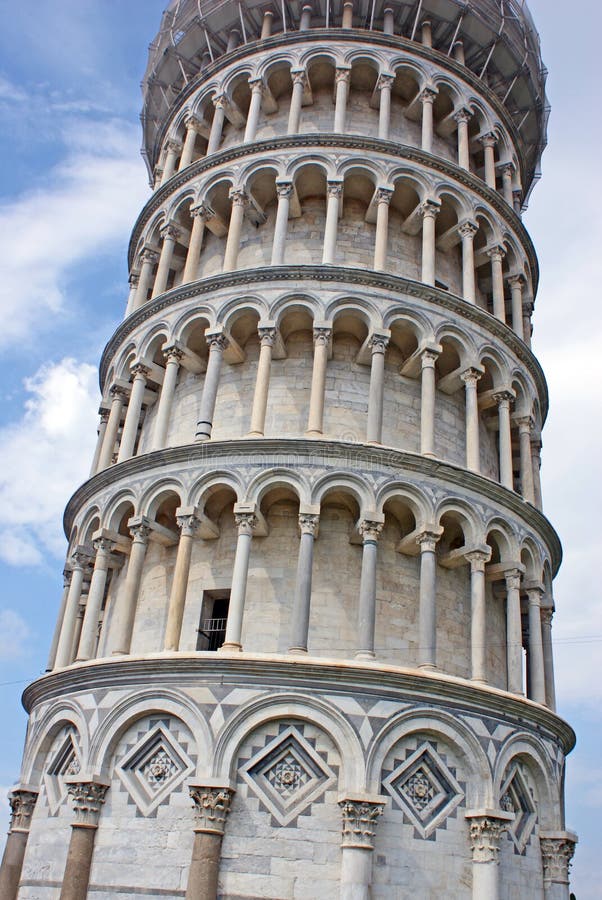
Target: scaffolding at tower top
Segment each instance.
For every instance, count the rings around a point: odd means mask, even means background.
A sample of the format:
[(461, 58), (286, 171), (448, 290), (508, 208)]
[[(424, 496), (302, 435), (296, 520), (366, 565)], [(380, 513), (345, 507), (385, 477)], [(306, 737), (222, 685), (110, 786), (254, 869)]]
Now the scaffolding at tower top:
[[(524, 155), (525, 193), (529, 192), (540, 174), (540, 161), (546, 142), (549, 107), (545, 91), (547, 71), (542, 62), (539, 36), (525, 0), (354, 0), (354, 28), (382, 32), (385, 8), (394, 11), (394, 35), (401, 40), (417, 41), (421, 22), (431, 21), (433, 51), (453, 59), (453, 46), (459, 41), (463, 42), (466, 67), (491, 90), (504, 107), (515, 128)], [(257, 41), (260, 37), (264, 13), (269, 9), (273, 14), (273, 32), (296, 34), (303, 10), (308, 0), (213, 0), (171, 0), (163, 16), (159, 32), (149, 48), (149, 58), (142, 84), (143, 102), (143, 155), (151, 169), (162, 125), (177, 96), (211, 73), (215, 61), (226, 52), (230, 32), (236, 30), (242, 45)], [(312, 0), (312, 29), (331, 29), (340, 27), (344, 0)]]

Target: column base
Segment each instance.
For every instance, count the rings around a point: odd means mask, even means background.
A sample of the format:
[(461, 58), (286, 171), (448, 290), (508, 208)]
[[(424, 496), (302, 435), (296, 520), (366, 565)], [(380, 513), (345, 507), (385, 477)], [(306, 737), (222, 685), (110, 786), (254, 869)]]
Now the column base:
[(431, 663), (421, 663), (423, 664), (419, 664), (418, 668), (424, 671), (437, 671), (437, 667), (435, 664)]
[(310, 438), (322, 438), (323, 436), (323, 432), (315, 430), (310, 430), (305, 432), (305, 437)]
[(436, 454), (433, 452), (422, 452), (421, 455), (426, 458), (432, 459), (436, 459)]
[(228, 642), (219, 647), (217, 651), (218, 653), (223, 652), (242, 652), (242, 643)]
[(289, 655), (306, 655), (308, 651), (306, 647), (290, 647), (288, 651)]
[(245, 437), (248, 438), (262, 438), (264, 437), (264, 433), (259, 431), (252, 431), (247, 433)]
[(376, 655), (373, 651), (364, 650), (358, 651), (355, 655), (355, 659), (362, 660), (371, 660), (375, 659)]
[(488, 681), (484, 678), (476, 677), (471, 677), (471, 681), (476, 684), (488, 685)]

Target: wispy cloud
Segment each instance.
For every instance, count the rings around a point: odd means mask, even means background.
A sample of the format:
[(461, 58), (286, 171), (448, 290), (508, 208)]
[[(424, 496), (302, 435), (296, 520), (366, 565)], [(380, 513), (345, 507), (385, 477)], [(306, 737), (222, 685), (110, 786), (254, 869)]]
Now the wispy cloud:
[(24, 655), (27, 651), (27, 643), (31, 633), (29, 627), (23, 618), (16, 611), (9, 609), (0, 610), (0, 663), (14, 660)]
[(86, 478), (93, 452), (98, 398), (96, 367), (67, 358), (42, 368), (25, 383), (28, 396), (21, 418), (0, 430), (0, 558), (12, 565), (41, 565), (48, 553), (60, 558), (64, 552), (64, 541), (60, 524), (63, 506), (70, 493)]

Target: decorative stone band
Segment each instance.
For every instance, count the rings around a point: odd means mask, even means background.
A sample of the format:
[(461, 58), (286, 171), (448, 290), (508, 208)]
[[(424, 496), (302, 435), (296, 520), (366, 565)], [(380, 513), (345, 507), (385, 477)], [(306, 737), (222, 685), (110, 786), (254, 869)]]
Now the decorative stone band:
[(39, 792), (35, 789), (16, 786), (9, 792), (10, 816), (10, 820), (9, 833), (18, 832), (28, 833), (30, 828), (32, 814), (36, 803)]
[(492, 863), (497, 865), (499, 861), (500, 837), (514, 819), (514, 814), (499, 810), (481, 809), (483, 810), (466, 811), (465, 816), (469, 823), (469, 832), (473, 863)]
[(195, 785), (191, 783), (189, 790), (193, 804), (195, 816), (195, 824), (194, 831), (199, 832), (222, 835), (224, 834), (226, 821), (228, 815), (235, 790), (228, 786)]
[(386, 798), (376, 795), (354, 795), (344, 797), (339, 800), (339, 804), (342, 814), (342, 847), (373, 850), (377, 821), (382, 814), (387, 803)]
[(98, 780), (82, 780), (78, 777), (65, 779), (69, 794), (72, 800), (75, 817), (72, 827), (97, 828), (100, 814), (109, 784)]
[(553, 884), (569, 884), (569, 871), (572, 859), (578, 839), (576, 834), (566, 831), (559, 832), (540, 832), (540, 845), (543, 867), (544, 887), (549, 887)]

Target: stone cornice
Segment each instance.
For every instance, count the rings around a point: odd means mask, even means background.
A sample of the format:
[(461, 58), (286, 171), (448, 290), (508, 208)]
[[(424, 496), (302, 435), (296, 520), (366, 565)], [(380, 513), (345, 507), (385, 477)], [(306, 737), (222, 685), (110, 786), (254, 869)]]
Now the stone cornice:
[(198, 687), (200, 682), (226, 684), (244, 682), (245, 686), (274, 690), (274, 702), (278, 700), (277, 691), (288, 692), (297, 690), (306, 694), (326, 691), (330, 694), (337, 693), (375, 692), (381, 699), (399, 700), (418, 699), (428, 705), (453, 705), (469, 714), (499, 717), (511, 722), (514, 727), (527, 727), (559, 741), (565, 754), (569, 753), (575, 745), (575, 734), (567, 723), (547, 708), (492, 687), (476, 686), (474, 682), (437, 673), (425, 673), (384, 664), (308, 657), (241, 653), (231, 655), (200, 652), (152, 655), (89, 662), (45, 675), (28, 686), (23, 693), (22, 702), (28, 714), (38, 704), (76, 692), (108, 689), (146, 687), (153, 684)]
[(499, 98), (481, 79), (466, 66), (439, 51), (398, 35), (389, 35), (373, 31), (313, 28), (300, 32), (277, 33), (266, 39), (253, 41), (219, 57), (200, 74), (185, 85), (175, 98), (168, 114), (164, 117), (165, 126), (156, 134), (154, 147), (148, 149), (152, 165), (156, 164), (157, 155), (167, 128), (171, 123), (173, 116), (191, 95), (195, 93), (205, 81), (209, 81), (227, 65), (245, 58), (259, 51), (267, 51), (300, 43), (316, 43), (327, 46), (339, 43), (368, 43), (401, 51), (435, 64), (452, 73), (461, 81), (471, 86), (477, 94), (487, 99), (504, 124), (520, 156), (521, 178), (527, 194), (529, 187), (526, 177), (526, 164), (522, 140), (518, 130)]
[(103, 392), (111, 359), (122, 342), (142, 323), (163, 310), (183, 300), (213, 293), (222, 288), (237, 288), (252, 289), (253, 284), (308, 281), (322, 283), (358, 284), (370, 288), (377, 288), (414, 297), (430, 302), (484, 328), (504, 343), (517, 357), (533, 377), (539, 394), (543, 426), (548, 412), (548, 392), (544, 374), (535, 356), (513, 330), (486, 311), (449, 292), (403, 277), (377, 271), (341, 266), (311, 265), (287, 265), (252, 268), (219, 274), (172, 289), (147, 303), (120, 324), (105, 347), (100, 364), (100, 387)]
[(484, 181), (448, 160), (415, 147), (391, 141), (361, 136), (322, 133), (289, 135), (229, 147), (196, 161), (182, 171), (177, 173), (153, 193), (139, 215), (132, 232), (128, 249), (128, 262), (130, 270), (133, 265), (135, 251), (146, 223), (153, 214), (171, 194), (204, 172), (214, 167), (256, 154), (274, 153), (279, 150), (318, 147), (335, 147), (383, 154), (390, 157), (417, 163), (451, 178), (489, 203), (496, 211), (514, 230), (524, 246), (531, 268), (534, 299), (537, 293), (539, 274), (538, 261), (532, 241), (521, 219), (498, 191), (488, 187)]
[(507, 509), (537, 532), (546, 543), (550, 551), (553, 575), (557, 572), (563, 556), (559, 538), (548, 519), (538, 510), (519, 495), (491, 479), (455, 465), (397, 449), (343, 441), (294, 438), (264, 438), (251, 440), (244, 438), (236, 440), (196, 443), (140, 455), (110, 467), (94, 476), (77, 489), (68, 502), (64, 515), (64, 528), (67, 538), (71, 533), (76, 512), (100, 491), (122, 478), (129, 480), (154, 468), (160, 470), (171, 464), (191, 464), (200, 459), (215, 459), (222, 468), (228, 456), (259, 457), (264, 461), (272, 457), (281, 463), (283, 454), (294, 456), (297, 462), (301, 459), (352, 456), (356, 467), (360, 456), (362, 465), (385, 466), (390, 465), (413, 474), (436, 478), (441, 483), (453, 484), (469, 490)]

